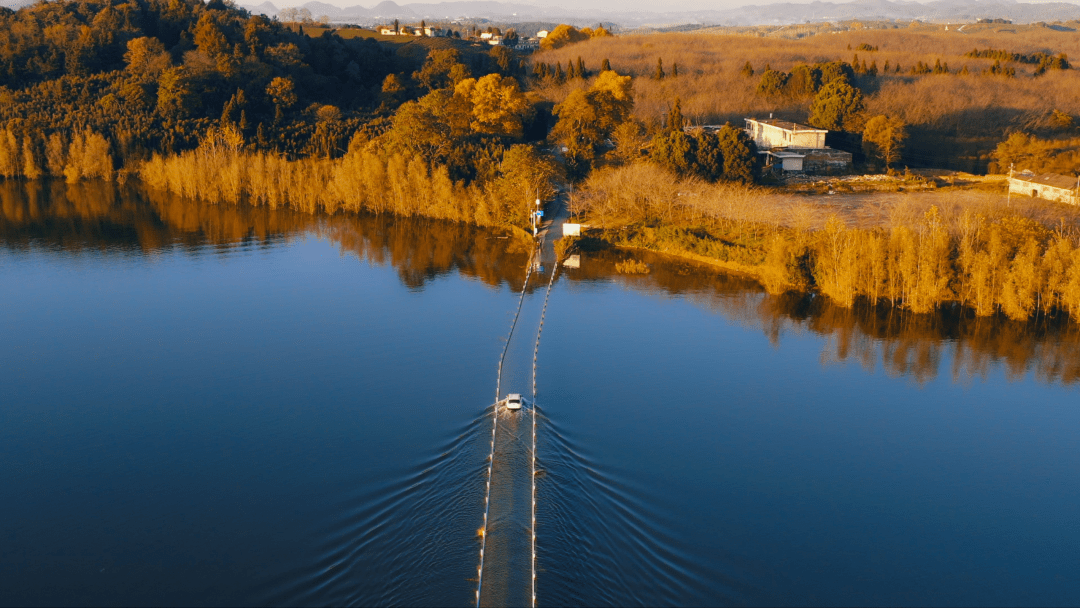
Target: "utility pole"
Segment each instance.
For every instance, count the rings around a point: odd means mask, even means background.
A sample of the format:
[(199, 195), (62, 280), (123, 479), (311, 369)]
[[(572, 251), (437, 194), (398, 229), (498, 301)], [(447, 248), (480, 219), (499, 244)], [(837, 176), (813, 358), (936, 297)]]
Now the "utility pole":
[(535, 209), (533, 215), (533, 235), (535, 239), (538, 233), (538, 226), (539, 220), (542, 212), (540, 208), (541, 202), (540, 198), (535, 199)]
[(571, 221), (574, 221), (576, 217), (575, 214), (574, 198), (573, 189), (573, 184), (571, 181), (569, 184), (568, 209), (568, 211)]
[(1009, 176), (1008, 175), (1007, 189), (1008, 193), (1007, 198), (1007, 206), (1011, 207), (1011, 190), (1013, 175), (1014, 163), (1010, 163)]

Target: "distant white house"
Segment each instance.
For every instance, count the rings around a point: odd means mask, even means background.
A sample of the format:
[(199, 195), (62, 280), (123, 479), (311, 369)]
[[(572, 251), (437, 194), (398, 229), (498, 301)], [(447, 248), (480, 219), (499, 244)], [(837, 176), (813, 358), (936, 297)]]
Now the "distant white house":
[(541, 39), (545, 38), (549, 35), (549, 31), (545, 30), (537, 31), (536, 38)]
[(1030, 172), (1025, 172), (1009, 177), (1009, 192), (1036, 198), (1076, 205), (1080, 203), (1080, 192), (1078, 192), (1078, 178), (1052, 173), (1036, 175)]
[(828, 131), (792, 122), (772, 118), (760, 120), (752, 118), (746, 118), (746, 131), (755, 142), (759, 149), (781, 147), (825, 148), (825, 137)]
[(450, 31), (436, 26), (415, 27), (411, 26), (402, 26), (397, 31), (391, 26), (379, 26), (378, 31), (381, 35), (392, 36), (396, 35), (411, 36), (446, 37), (450, 35)]
[(787, 173), (835, 173), (849, 170), (852, 163), (852, 155), (848, 152), (834, 149), (825, 145), (825, 138), (828, 131), (793, 122), (770, 118), (764, 119), (746, 118), (745, 131), (755, 143), (759, 154), (765, 156), (765, 163), (768, 168)]

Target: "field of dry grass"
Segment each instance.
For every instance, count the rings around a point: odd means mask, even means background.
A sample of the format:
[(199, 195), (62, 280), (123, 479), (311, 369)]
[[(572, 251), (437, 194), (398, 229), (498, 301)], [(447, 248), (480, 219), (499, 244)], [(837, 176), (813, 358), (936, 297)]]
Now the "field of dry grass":
[(887, 228), (916, 225), (931, 207), (937, 206), (951, 226), (958, 223), (966, 211), (991, 219), (1013, 214), (1035, 220), (1050, 229), (1062, 227), (1070, 234), (1080, 236), (1080, 208), (1025, 196), (1008, 196), (1003, 193), (969, 190), (945, 190), (935, 192), (845, 194), (827, 195), (769, 194), (763, 197), (761, 203), (782, 218), (782, 223), (787, 227), (820, 230), (834, 215), (850, 228)]
[(696, 179), (680, 180), (653, 165), (638, 165), (597, 173), (585, 186), (575, 205), (600, 226), (615, 227), (637, 221), (659, 221), (672, 224), (695, 223), (714, 220), (752, 223), (808, 231), (822, 230), (833, 217), (851, 229), (888, 229), (918, 225), (932, 207), (936, 206), (950, 234), (961, 234), (964, 214), (992, 221), (1008, 216), (1018, 216), (1036, 221), (1050, 231), (1060, 231), (1080, 242), (1080, 207), (1019, 195), (1008, 196), (1004, 188), (947, 187), (914, 192), (892, 192), (882, 191), (846, 192), (841, 189), (842, 180), (828, 181), (834, 194), (776, 188), (750, 187), (726, 183), (710, 184)]
[[(875, 63), (880, 71), (889, 62), (890, 74), (856, 79), (866, 96), (867, 115), (885, 114), (899, 117), (908, 123), (911, 136), (903, 162), (918, 166), (942, 166), (984, 173), (991, 152), (1010, 130), (1042, 132), (1052, 128), (1050, 117), (1055, 109), (1080, 120), (1080, 70), (1052, 71), (1040, 77), (1033, 76), (1035, 65), (1015, 64), (1016, 78), (981, 75), (994, 61), (963, 57), (969, 50), (992, 48), (1017, 53), (1063, 53), (1080, 58), (1080, 34), (1037, 26), (966, 26), (963, 33), (940, 26), (923, 25), (911, 28), (854, 30), (794, 39), (708, 33), (672, 33), (595, 39), (533, 56), (533, 61), (548, 63), (574, 61), (580, 56), (590, 70), (597, 70), (606, 57), (617, 72), (634, 75), (635, 117), (646, 124), (658, 124), (676, 97), (681, 98), (682, 112), (692, 124), (742, 123), (743, 117), (769, 115), (800, 121), (808, 119), (809, 99), (763, 98), (755, 92), (764, 67), (787, 71), (797, 64), (859, 59)], [(542, 83), (535, 87), (543, 96), (558, 102), (582, 81), (571, 81), (564, 84)], [(911, 76), (908, 72), (918, 61), (931, 65), (939, 60), (948, 64), (951, 74)], [(652, 79), (659, 58), (669, 71), (677, 63), (678, 78)], [(740, 70), (749, 61), (756, 73), (748, 79)], [(876, 52), (855, 51), (861, 43), (878, 47)], [(965, 65), (971, 75), (955, 74)]]

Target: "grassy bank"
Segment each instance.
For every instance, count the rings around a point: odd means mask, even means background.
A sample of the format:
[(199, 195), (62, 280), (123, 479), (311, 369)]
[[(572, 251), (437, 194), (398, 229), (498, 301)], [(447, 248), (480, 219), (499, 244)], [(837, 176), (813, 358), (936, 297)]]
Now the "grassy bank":
[(859, 302), (897, 307), (923, 314), (955, 302), (982, 317), (1002, 313), (1015, 321), (1043, 315), (1080, 318), (1080, 246), (1074, 209), (1064, 208), (1056, 222), (1042, 210), (966, 199), (949, 206), (932, 205), (921, 210), (898, 204), (888, 225), (852, 227), (835, 215), (819, 226), (801, 217), (794, 206), (787, 215), (763, 190), (727, 184), (712, 185), (694, 181), (680, 181), (654, 165), (640, 164), (599, 171), (588, 180), (576, 206), (583, 222), (595, 227), (580, 247), (613, 246), (638, 248), (689, 258), (753, 275), (773, 294), (791, 290), (820, 292), (841, 306), (850, 307)]

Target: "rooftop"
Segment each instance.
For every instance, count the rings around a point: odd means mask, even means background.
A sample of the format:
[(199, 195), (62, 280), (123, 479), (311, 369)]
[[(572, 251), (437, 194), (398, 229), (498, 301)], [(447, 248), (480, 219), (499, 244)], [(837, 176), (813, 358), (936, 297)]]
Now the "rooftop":
[(1013, 175), (1013, 179), (1026, 182), (1071, 190), (1077, 188), (1077, 178), (1053, 173), (1049, 173), (1037, 175), (1024, 173)]
[(822, 129), (818, 129), (813, 127), (779, 119), (765, 119), (747, 118), (744, 120), (754, 122), (792, 131), (805, 131), (826, 133), (829, 131)]

